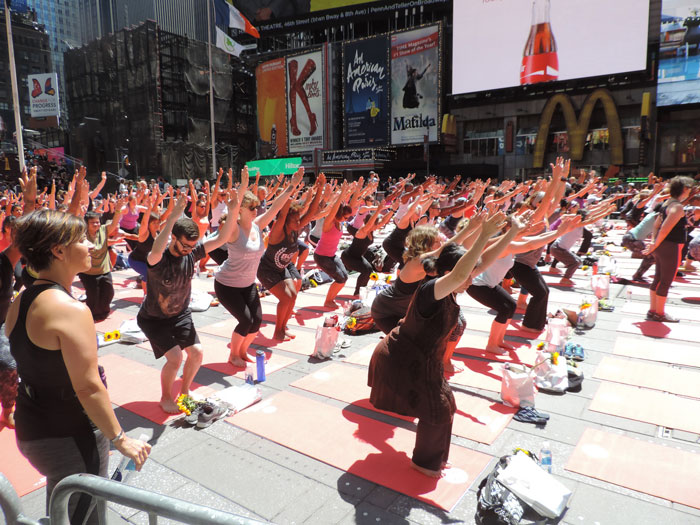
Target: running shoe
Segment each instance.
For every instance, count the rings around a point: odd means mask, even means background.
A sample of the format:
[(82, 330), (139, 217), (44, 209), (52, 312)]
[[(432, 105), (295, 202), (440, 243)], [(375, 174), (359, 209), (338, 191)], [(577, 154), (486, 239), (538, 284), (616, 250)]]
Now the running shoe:
[(680, 320), (671, 316), (666, 313), (661, 315), (662, 314), (655, 313), (653, 318), (652, 320), (663, 323), (678, 323)]
[(228, 414), (228, 408), (221, 405), (215, 405), (212, 403), (206, 403), (202, 408), (202, 409), (198, 416), (197, 425), (196, 423), (197, 428), (206, 428), (216, 421), (224, 417)]

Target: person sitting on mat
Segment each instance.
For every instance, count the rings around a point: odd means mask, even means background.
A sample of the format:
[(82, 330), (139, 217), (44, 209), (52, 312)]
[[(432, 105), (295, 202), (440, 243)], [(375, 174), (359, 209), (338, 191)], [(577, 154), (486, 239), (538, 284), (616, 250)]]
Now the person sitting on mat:
[[(210, 251), (222, 245), (230, 236), (235, 221), (229, 220), (219, 229), (216, 236), (199, 243), (200, 231), (197, 224), (190, 218), (180, 218), (187, 205), (186, 196), (181, 193), (172, 213), (156, 238), (147, 257), (148, 270), (147, 293), (137, 316), (137, 323), (150, 342), (156, 359), (166, 356), (166, 362), (161, 372), (161, 395), (160, 406), (167, 413), (179, 413), (172, 389), (185, 352), (188, 356), (183, 369), (180, 394), (188, 394), (192, 381), (202, 362), (202, 351), (189, 308), (192, 282), (195, 271), (195, 264)], [(234, 216), (231, 211), (238, 206), (237, 196), (234, 191), (227, 199), (228, 216)]]
[(435, 273), (436, 277), (424, 281), (417, 290), (403, 322), (378, 344), (372, 356), (368, 373), (368, 384), (371, 388), (370, 401), (375, 408), (418, 418), (415, 447), (412, 454), (411, 466), (425, 475), (438, 478), (443, 475), (448, 463), (453, 418), (456, 408), (452, 391), (444, 376), (443, 359), (447, 340), (457, 321), (460, 309), (455, 299), (456, 294), (464, 291), (469, 284), (468, 280), (488, 240), (505, 224), (505, 215), (497, 212), (483, 223), (479, 237), (469, 251), (455, 244), (445, 246), (438, 257), (427, 261), (429, 271)]
[[(140, 470), (149, 455), (150, 445), (126, 436), (116, 417), (98, 366), (95, 325), (89, 308), (71, 296), (69, 291), (77, 273), (91, 268), (91, 244), (86, 237), (86, 225), (82, 219), (71, 214), (49, 210), (38, 210), (18, 220), (15, 235), (20, 252), (38, 273), (36, 281), (13, 302), (8, 312), (5, 328), (20, 379), (15, 416), (17, 447), (38, 471), (46, 477), (46, 501), (47, 509), (53, 490), (62, 479), (73, 474), (84, 473), (107, 476), (110, 440), (120, 453), (134, 461), (136, 469)], [(68, 511), (71, 523), (98, 523), (98, 513), (104, 518), (104, 502), (98, 503), (98, 512), (91, 511), (91, 496), (77, 492), (69, 499)]]

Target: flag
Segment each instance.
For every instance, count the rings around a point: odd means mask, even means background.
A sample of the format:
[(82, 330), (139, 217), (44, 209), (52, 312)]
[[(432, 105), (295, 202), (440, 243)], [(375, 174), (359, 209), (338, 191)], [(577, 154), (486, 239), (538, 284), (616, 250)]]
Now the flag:
[(224, 31), (217, 26), (216, 29), (216, 46), (221, 49), (230, 54), (235, 56), (239, 56), (244, 47), (236, 42)]
[(261, 37), (260, 36), (258, 31), (235, 7), (225, 0), (214, 0), (216, 19), (216, 25), (225, 28), (234, 28), (239, 29), (257, 38)]

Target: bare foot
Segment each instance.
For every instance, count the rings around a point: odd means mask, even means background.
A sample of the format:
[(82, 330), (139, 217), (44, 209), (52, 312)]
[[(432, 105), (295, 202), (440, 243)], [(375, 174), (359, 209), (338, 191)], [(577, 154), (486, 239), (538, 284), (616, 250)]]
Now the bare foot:
[(417, 465), (411, 460), (411, 467), (421, 473), (432, 478), (439, 478), (443, 477), (444, 473), (440, 470), (437, 471), (424, 468)]
[(180, 412), (180, 411), (176, 403), (173, 399), (161, 399), (160, 404), (161, 409), (165, 412), (171, 414), (176, 414)]
[(241, 360), (246, 361), (244, 362), (254, 363), (257, 361), (251, 357), (248, 353), (246, 353), (240, 356)]
[(328, 308), (334, 310), (338, 308), (340, 306), (334, 301), (328, 301), (324, 302), (324, 308)]
[(508, 353), (507, 350), (504, 349), (499, 346), (487, 346), (484, 351), (491, 353), (499, 355), (504, 355)]
[(245, 368), (246, 366), (245, 361), (238, 356), (234, 357), (230, 356), (228, 361), (233, 367), (238, 368)]
[(562, 278), (559, 283), (560, 285), (573, 286), (574, 284), (573, 280), (566, 278)]
[(508, 343), (504, 341), (502, 341), (498, 346), (503, 349), (507, 350), (508, 351), (514, 351), (515, 349), (515, 347)]
[(447, 461), (446, 461), (441, 464), (441, 469), (443, 470), (452, 468), (452, 466), (451, 462)]
[(293, 339), (295, 339), (297, 335), (287, 329), (285, 327), (285, 334), (288, 338)]
[(273, 336), (273, 339), (280, 341), (288, 341), (292, 339), (288, 337), (287, 337), (286, 333), (282, 332), (282, 333), (275, 332)]

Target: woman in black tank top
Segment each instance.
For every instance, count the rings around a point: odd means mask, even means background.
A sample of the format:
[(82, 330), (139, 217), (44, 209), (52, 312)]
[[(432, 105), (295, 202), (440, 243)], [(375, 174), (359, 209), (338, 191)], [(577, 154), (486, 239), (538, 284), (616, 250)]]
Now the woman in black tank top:
[[(89, 269), (91, 244), (86, 239), (84, 222), (76, 216), (56, 211), (38, 210), (17, 221), (15, 236), (17, 246), (30, 265), (39, 273), (33, 286), (21, 294), (8, 311), (6, 329), (21, 381), (16, 408), (16, 433), (18, 448), (47, 479), (47, 502), (55, 485), (64, 477), (74, 473), (106, 474), (110, 440), (122, 454), (134, 460), (137, 469), (141, 468), (148, 456), (151, 445), (126, 437), (115, 415), (106, 389), (98, 372), (95, 328), (89, 310), (67, 292), (77, 273)], [(80, 523), (89, 511), (90, 499), (88, 495), (76, 495), (70, 502), (71, 523)], [(67, 458), (76, 458), (69, 464)]]

